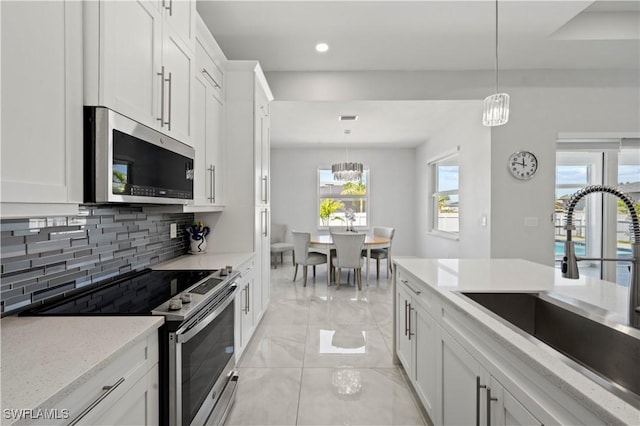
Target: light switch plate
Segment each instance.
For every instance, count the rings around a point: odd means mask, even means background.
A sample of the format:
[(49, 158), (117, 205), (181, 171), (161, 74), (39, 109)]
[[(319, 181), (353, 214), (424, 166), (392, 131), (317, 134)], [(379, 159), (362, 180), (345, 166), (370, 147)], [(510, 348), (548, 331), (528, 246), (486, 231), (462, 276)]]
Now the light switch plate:
[(177, 225), (176, 223), (172, 223), (171, 225), (170, 223), (170, 239), (177, 238)]
[(538, 225), (538, 218), (536, 217), (525, 217), (524, 220), (524, 226), (527, 227), (537, 227)]

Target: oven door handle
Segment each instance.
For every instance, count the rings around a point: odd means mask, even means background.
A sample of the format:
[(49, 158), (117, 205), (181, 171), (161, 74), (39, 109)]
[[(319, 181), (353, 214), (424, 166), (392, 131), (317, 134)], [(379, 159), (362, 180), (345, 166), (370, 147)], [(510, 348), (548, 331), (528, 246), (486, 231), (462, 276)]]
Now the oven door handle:
[(199, 321), (194, 323), (189, 323), (180, 328), (175, 332), (176, 338), (176, 342), (180, 344), (187, 342), (201, 331), (213, 321), (229, 304), (234, 302), (238, 287), (234, 284), (234, 289), (220, 306)]

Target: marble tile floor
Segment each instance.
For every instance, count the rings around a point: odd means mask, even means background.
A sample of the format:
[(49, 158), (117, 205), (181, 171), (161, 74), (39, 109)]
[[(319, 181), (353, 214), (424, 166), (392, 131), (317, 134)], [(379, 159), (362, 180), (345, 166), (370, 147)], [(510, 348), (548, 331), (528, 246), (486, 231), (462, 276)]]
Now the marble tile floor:
[(226, 425), (423, 425), (427, 424), (407, 383), (398, 366), (393, 364), (391, 354), (393, 305), (391, 280), (386, 278), (386, 269), (382, 267), (380, 280), (376, 280), (374, 267), (368, 285), (363, 281), (363, 290), (359, 292), (353, 284), (353, 273), (350, 285), (346, 285), (346, 272), (339, 290), (326, 284), (326, 266), (318, 265), (315, 280), (310, 269), (307, 287), (303, 287), (301, 272), (296, 282), (292, 282), (293, 268), (285, 259), (285, 265), (271, 270), (271, 303), (239, 363), (240, 377), (236, 401), (226, 421)]

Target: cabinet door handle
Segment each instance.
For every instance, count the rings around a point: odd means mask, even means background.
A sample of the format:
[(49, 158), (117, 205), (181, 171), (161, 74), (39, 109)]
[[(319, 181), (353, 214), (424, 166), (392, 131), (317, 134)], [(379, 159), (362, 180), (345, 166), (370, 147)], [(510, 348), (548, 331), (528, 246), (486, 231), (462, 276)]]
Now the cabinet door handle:
[(480, 426), (480, 395), (481, 389), (484, 389), (488, 387), (485, 385), (481, 385), (479, 376), (477, 376), (476, 379), (476, 426)]
[(99, 396), (76, 417), (67, 425), (71, 426), (75, 425), (79, 422), (92, 410), (101, 402), (114, 391), (121, 384), (126, 380), (123, 376), (117, 381), (113, 385), (103, 386), (102, 391), (103, 391)]
[(491, 402), (496, 401), (499, 399), (491, 396), (491, 390), (488, 386), (486, 389), (487, 393), (487, 400), (486, 405), (487, 405), (486, 409), (487, 413), (487, 418), (486, 425), (489, 426), (491, 425)]
[(167, 10), (169, 10), (169, 15), (172, 16), (172, 0), (169, 0), (169, 5), (168, 7), (166, 6), (167, 0), (162, 0), (162, 7)]
[(408, 336), (409, 329), (408, 322), (408, 308), (409, 304), (407, 300), (405, 300), (405, 312), (404, 310), (405, 318), (405, 336)]
[(268, 209), (262, 210), (261, 215), (262, 213), (262, 219), (261, 224), (262, 228), (261, 232), (264, 237), (268, 237), (268, 210), (266, 210)]
[(204, 75), (208, 76), (208, 77), (211, 81), (216, 89), (220, 89), (221, 87), (217, 82), (213, 76), (209, 73), (207, 69), (203, 67), (201, 71)]
[(167, 116), (168, 120), (165, 124), (169, 125), (168, 126), (168, 130), (170, 131), (171, 129), (172, 119), (171, 115), (172, 107), (172, 74), (170, 71), (168, 74), (168, 79), (166, 80), (168, 84), (168, 112)]
[(161, 72), (157, 73), (157, 74), (160, 78), (161, 87), (160, 112), (160, 118), (155, 119), (160, 122), (160, 127), (164, 127), (165, 122), (164, 121), (164, 98), (165, 90), (164, 92), (165, 74), (165, 68), (163, 65), (161, 68)]
[(262, 202), (266, 204), (268, 200), (267, 194), (268, 182), (268, 177), (266, 176), (264, 176), (261, 178), (262, 182), (262, 198), (261, 196)]
[(216, 194), (215, 193), (215, 167), (212, 163), (208, 169), (210, 173), (210, 193), (208, 198), (210, 202), (215, 203)]
[(244, 308), (241, 310), (246, 314), (248, 314), (248, 295), (247, 297), (248, 289), (248, 284), (246, 284), (243, 289), (242, 291), (244, 292)]
[(247, 315), (250, 310), (250, 285), (248, 284), (247, 283), (246, 301), (246, 309)]
[(416, 334), (411, 331), (411, 314), (412, 310), (416, 310), (411, 306), (411, 303), (409, 303), (408, 308), (408, 339), (411, 340), (411, 336), (414, 335)]

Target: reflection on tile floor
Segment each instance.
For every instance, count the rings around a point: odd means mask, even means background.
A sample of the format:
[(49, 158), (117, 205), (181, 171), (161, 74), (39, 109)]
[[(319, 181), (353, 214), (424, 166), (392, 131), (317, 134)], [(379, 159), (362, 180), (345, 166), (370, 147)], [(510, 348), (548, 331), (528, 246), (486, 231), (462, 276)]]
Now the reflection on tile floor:
[(393, 313), (391, 279), (387, 280), (384, 267), (379, 281), (375, 279), (375, 270), (371, 275), (368, 287), (363, 280), (363, 290), (343, 284), (339, 290), (326, 284), (326, 268), (319, 266), (315, 279), (309, 274), (307, 287), (303, 287), (301, 277), (292, 283), (293, 269), (285, 260), (285, 265), (271, 270), (271, 303), (239, 363), (240, 378), (236, 402), (227, 420), (227, 425), (426, 425), (409, 387), (397, 366), (392, 363), (391, 348)]

